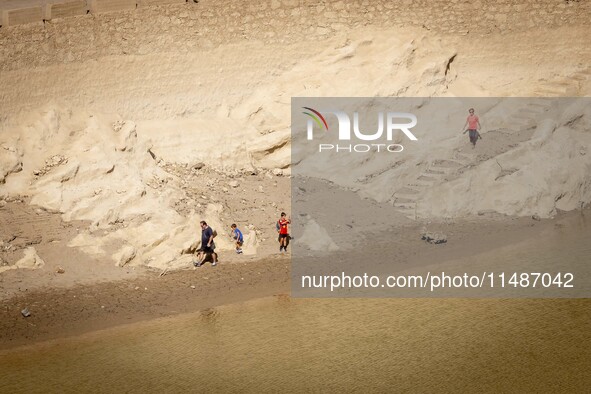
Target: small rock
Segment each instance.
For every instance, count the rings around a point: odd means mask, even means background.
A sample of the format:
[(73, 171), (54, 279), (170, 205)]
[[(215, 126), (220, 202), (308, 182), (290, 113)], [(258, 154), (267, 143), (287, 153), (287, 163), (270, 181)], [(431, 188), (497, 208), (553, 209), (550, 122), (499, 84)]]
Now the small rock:
[(22, 258), (15, 263), (15, 267), (22, 268), (34, 269), (44, 267), (45, 263), (38, 255), (34, 247), (29, 246), (25, 249), (23, 258)]
[(443, 234), (437, 233), (425, 232), (421, 234), (421, 239), (424, 240), (429, 243), (434, 244), (439, 244), (446, 243), (447, 241), (447, 237)]
[(65, 269), (63, 267), (59, 266), (58, 265), (56, 272), (56, 273), (61, 274), (65, 273)]
[(274, 169), (273, 170), (273, 174), (276, 176), (282, 176), (283, 174), (283, 170), (278, 168)]
[(205, 167), (205, 164), (201, 162), (197, 163), (192, 166), (192, 169), (197, 170), (199, 170)]
[(228, 181), (228, 185), (231, 187), (236, 188), (239, 186), (239, 182), (238, 182), (234, 180), (229, 182)]
[(21, 312), (21, 313), (23, 316), (24, 317), (29, 317), (31, 314), (29, 310), (27, 309), (29, 308), (24, 308)]
[(193, 285), (190, 286), (191, 289), (195, 289), (197, 287)]
[(532, 214), (532, 219), (538, 221), (542, 220), (541, 219), (539, 215), (538, 214), (534, 214), (533, 216)]

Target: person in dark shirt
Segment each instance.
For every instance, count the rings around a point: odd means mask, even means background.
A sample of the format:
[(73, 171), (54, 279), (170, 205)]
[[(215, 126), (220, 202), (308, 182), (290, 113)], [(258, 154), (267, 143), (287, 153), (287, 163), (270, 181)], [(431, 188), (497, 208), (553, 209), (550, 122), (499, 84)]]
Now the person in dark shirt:
[(212, 266), (216, 266), (218, 258), (217, 253), (215, 253), (215, 247), (214, 238), (215, 236), (214, 231), (205, 221), (201, 221), (200, 224), (202, 230), (201, 239), (201, 246), (197, 253), (198, 260), (193, 264), (197, 267), (200, 267), (207, 260), (211, 259), (212, 262)]

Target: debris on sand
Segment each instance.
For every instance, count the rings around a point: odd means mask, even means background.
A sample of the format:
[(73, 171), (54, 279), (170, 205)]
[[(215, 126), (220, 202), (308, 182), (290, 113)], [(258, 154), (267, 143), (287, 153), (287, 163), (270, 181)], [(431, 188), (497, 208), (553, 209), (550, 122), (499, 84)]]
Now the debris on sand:
[(27, 309), (29, 308), (24, 308), (21, 312), (21, 313), (23, 316), (24, 317), (29, 317), (31, 314), (29, 310)]
[(439, 244), (446, 243), (447, 239), (446, 235), (441, 233), (423, 232), (421, 235), (421, 239), (424, 240), (429, 243), (434, 244)]

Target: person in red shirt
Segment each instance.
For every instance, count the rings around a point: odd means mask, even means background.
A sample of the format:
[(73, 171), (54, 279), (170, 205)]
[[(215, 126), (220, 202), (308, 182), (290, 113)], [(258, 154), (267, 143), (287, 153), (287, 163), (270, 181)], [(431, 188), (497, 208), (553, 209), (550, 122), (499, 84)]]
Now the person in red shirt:
[(280, 252), (287, 251), (287, 246), (289, 242), (289, 235), (288, 226), (291, 222), (289, 218), (286, 217), (286, 213), (282, 211), (281, 217), (277, 223), (277, 230), (279, 234)]
[[(469, 133), (470, 143), (472, 143), (474, 149), (477, 140), (482, 138), (480, 135), (479, 131), (481, 127), (478, 116), (475, 113), (474, 108), (469, 108), (469, 115), (463, 128), (463, 135), (468, 131)], [(468, 127), (466, 130), (466, 125)]]

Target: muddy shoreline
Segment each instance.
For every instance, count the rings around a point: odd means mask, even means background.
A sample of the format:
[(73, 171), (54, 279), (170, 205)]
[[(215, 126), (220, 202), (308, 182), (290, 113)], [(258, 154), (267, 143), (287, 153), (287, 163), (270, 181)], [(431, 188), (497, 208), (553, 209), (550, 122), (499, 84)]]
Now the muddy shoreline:
[[(241, 262), (222, 263), (215, 268), (207, 265), (198, 269), (190, 268), (161, 275), (153, 271), (138, 273), (134, 278), (65, 287), (43, 288), (21, 291), (0, 301), (0, 350), (47, 340), (67, 337), (129, 323), (192, 312), (222, 305), (290, 292), (290, 257), (281, 255), (272, 255), (264, 259)], [(539, 235), (544, 231), (554, 228), (587, 212), (571, 212), (549, 220), (537, 221), (527, 218), (484, 218), (454, 223), (431, 223), (429, 228), (448, 233), (449, 243), (442, 245), (427, 244), (418, 237), (421, 225), (416, 224), (401, 231), (400, 246), (400, 256), (409, 261), (418, 262), (436, 258), (442, 261), (460, 256), (467, 256)], [(21, 310), (26, 307), (31, 311), (31, 316), (25, 319), (21, 314)], [(577, 304), (585, 304), (585, 300), (579, 300)]]
[[(0, 349), (8, 348), (56, 338), (62, 338), (128, 323), (201, 310), (221, 305), (288, 292), (289, 284), (289, 261), (286, 257), (242, 263), (220, 265), (216, 268), (207, 265), (196, 270), (191, 269), (168, 273), (163, 276), (153, 272), (148, 272), (134, 279), (99, 283), (92, 285), (79, 285), (67, 288), (40, 289), (19, 294), (0, 302)], [(23, 307), (30, 309), (31, 317), (25, 318), (20, 314)]]

